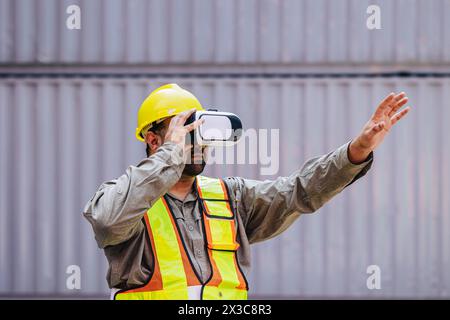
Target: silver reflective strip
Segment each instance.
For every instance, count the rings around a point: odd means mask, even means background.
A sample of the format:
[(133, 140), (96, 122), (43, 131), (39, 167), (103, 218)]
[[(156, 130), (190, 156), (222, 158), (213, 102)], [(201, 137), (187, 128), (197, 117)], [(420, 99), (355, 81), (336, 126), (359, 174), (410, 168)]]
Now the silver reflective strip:
[[(188, 289), (188, 299), (191, 300), (200, 300), (201, 298), (201, 290), (202, 286), (200, 285), (196, 286), (189, 286)], [(114, 300), (114, 295), (121, 289), (113, 288), (111, 290), (110, 300)]]
[(111, 289), (110, 300), (114, 300), (114, 297), (115, 293), (119, 291), (121, 289), (113, 288)]
[(188, 299), (191, 300), (200, 300), (201, 298), (201, 293), (202, 285), (197, 285), (199, 286), (189, 286), (188, 289)]

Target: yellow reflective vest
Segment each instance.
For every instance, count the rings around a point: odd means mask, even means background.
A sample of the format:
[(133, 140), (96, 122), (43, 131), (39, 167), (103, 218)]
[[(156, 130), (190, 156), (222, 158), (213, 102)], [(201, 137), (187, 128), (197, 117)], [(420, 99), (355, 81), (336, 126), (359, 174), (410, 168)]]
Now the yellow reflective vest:
[(147, 212), (144, 218), (146, 227), (154, 258), (154, 270), (148, 282), (142, 287), (118, 291), (113, 298), (117, 300), (152, 300), (169, 299), (173, 300), (196, 299), (223, 299), (236, 300), (247, 299), (248, 284), (238, 262), (237, 255), (238, 244), (236, 240), (236, 229), (234, 212), (231, 208), (227, 189), (223, 181), (219, 179), (197, 176), (196, 181), (196, 186), (202, 207), (202, 213), (203, 231), (211, 268), (211, 276), (203, 285), (195, 272), (173, 214), (164, 197), (160, 198)]

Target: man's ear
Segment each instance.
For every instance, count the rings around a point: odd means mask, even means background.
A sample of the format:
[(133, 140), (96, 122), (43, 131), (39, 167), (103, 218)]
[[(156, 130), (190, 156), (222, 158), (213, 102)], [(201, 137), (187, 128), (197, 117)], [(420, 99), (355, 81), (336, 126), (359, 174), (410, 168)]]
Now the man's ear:
[(162, 145), (162, 138), (157, 134), (151, 131), (148, 131), (146, 135), (145, 141), (149, 147), (151, 155), (152, 154)]

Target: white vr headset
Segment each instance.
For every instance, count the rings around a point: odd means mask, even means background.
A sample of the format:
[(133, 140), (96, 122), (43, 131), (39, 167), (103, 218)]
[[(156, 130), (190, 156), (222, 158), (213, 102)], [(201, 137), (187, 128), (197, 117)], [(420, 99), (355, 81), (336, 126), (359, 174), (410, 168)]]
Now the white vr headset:
[(203, 123), (186, 138), (191, 139), (190, 143), (192, 143), (203, 146), (230, 146), (236, 144), (239, 140), (242, 134), (242, 123), (238, 116), (232, 113), (226, 112), (220, 112), (215, 109), (209, 109), (206, 111), (197, 111), (189, 117), (185, 124), (191, 123), (197, 120), (204, 119)]

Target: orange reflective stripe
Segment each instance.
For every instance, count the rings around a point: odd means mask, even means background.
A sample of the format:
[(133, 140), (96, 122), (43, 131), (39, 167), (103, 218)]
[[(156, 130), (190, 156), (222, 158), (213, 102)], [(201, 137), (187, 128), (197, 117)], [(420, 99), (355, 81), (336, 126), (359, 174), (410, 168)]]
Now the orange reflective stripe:
[(237, 276), (238, 274), (239, 285), (236, 287), (237, 289), (248, 290), (247, 285), (247, 283), (238, 265), (237, 259), (237, 255), (234, 255), (234, 264), (237, 271), (238, 269)]
[[(210, 279), (203, 286), (201, 299), (246, 299), (248, 287), (244, 274), (240, 270), (237, 258), (237, 250), (239, 246), (237, 239), (235, 217), (230, 205), (228, 193), (225, 185), (222, 180), (203, 177), (197, 177), (197, 188), (204, 209), (202, 215), (208, 254), (212, 269)], [(156, 202), (148, 211), (144, 219), (151, 247), (154, 257), (154, 268), (150, 281), (142, 287), (117, 293), (115, 298), (119, 300), (144, 299), (185, 299), (198, 297), (196, 291), (200, 283), (187, 253), (176, 221), (172, 214), (169, 206), (163, 197)]]
[(229, 200), (228, 196), (228, 192), (226, 187), (223, 181), (224, 180), (219, 179), (220, 185), (222, 189), (222, 192), (224, 196), (224, 200)]
[(219, 179), (215, 179), (201, 176), (198, 176), (196, 180), (197, 187), (198, 193), (202, 201), (205, 210), (208, 215), (216, 217), (230, 218), (230, 219), (234, 217), (234, 213), (231, 209), (228, 196), (228, 193), (223, 181)]
[(150, 291), (158, 291), (163, 289), (163, 285), (161, 277), (160, 269), (156, 251), (154, 245), (153, 235), (151, 230), (150, 225), (147, 214), (143, 216), (146, 224), (146, 225), (154, 258), (154, 270), (151, 277), (150, 281), (145, 285), (136, 289), (132, 289), (122, 292), (119, 291), (116, 295), (115, 299), (118, 299), (122, 295), (133, 293), (138, 293)]
[[(117, 293), (114, 299), (188, 299), (188, 286), (196, 286), (201, 284), (195, 273), (184, 248), (176, 223), (164, 198), (160, 198), (147, 212), (144, 218), (154, 258), (154, 269), (150, 281), (142, 287)], [(172, 247), (176, 242), (176, 248)], [(158, 247), (155, 242), (159, 243)], [(170, 251), (169, 256), (167, 251)]]
[(198, 192), (200, 196), (200, 198), (205, 199), (224, 200), (228, 200), (228, 194), (222, 180), (218, 179), (201, 176), (197, 176), (196, 180)]
[(182, 240), (178, 231), (178, 228), (168, 205), (165, 199), (163, 198), (162, 198), (164, 205), (171, 220), (173, 228), (174, 228), (178, 243), (180, 251), (182, 257), (182, 261), (184, 266), (185, 274), (186, 272), (187, 282), (188, 286), (192, 286), (199, 285), (201, 284), (194, 271), (183, 245)]
[(163, 285), (163, 289), (179, 290), (184, 289), (186, 292), (186, 299), (187, 297), (187, 280), (182, 261), (180, 244), (177, 238), (177, 231), (174, 227), (172, 218), (164, 199), (160, 198), (152, 207), (147, 214), (154, 237), (153, 239), (157, 258), (159, 263)]
[(208, 250), (208, 254), (211, 264), (212, 269), (211, 272), (211, 277), (207, 284), (207, 285), (214, 286), (219, 286), (222, 281), (222, 279), (218, 268), (212, 255), (212, 250)]
[(247, 296), (247, 283), (238, 265), (237, 256), (237, 249), (240, 247), (236, 240), (237, 237), (234, 216), (229, 203), (227, 190), (222, 180), (203, 177), (198, 177), (197, 182), (197, 187), (205, 209), (203, 216), (208, 252), (212, 268), (212, 274), (203, 291), (203, 297), (206, 299), (245, 299)]
[(209, 216), (227, 218), (233, 218), (233, 213), (231, 209), (228, 201), (208, 200), (203, 200), (203, 202), (206, 212)]
[(207, 244), (208, 248), (217, 250), (236, 251), (239, 247), (239, 245), (236, 241), (236, 231), (235, 224), (234, 220), (230, 220), (214, 218), (209, 217), (205, 215), (205, 225), (207, 225), (207, 229), (206, 233), (207, 237)]

